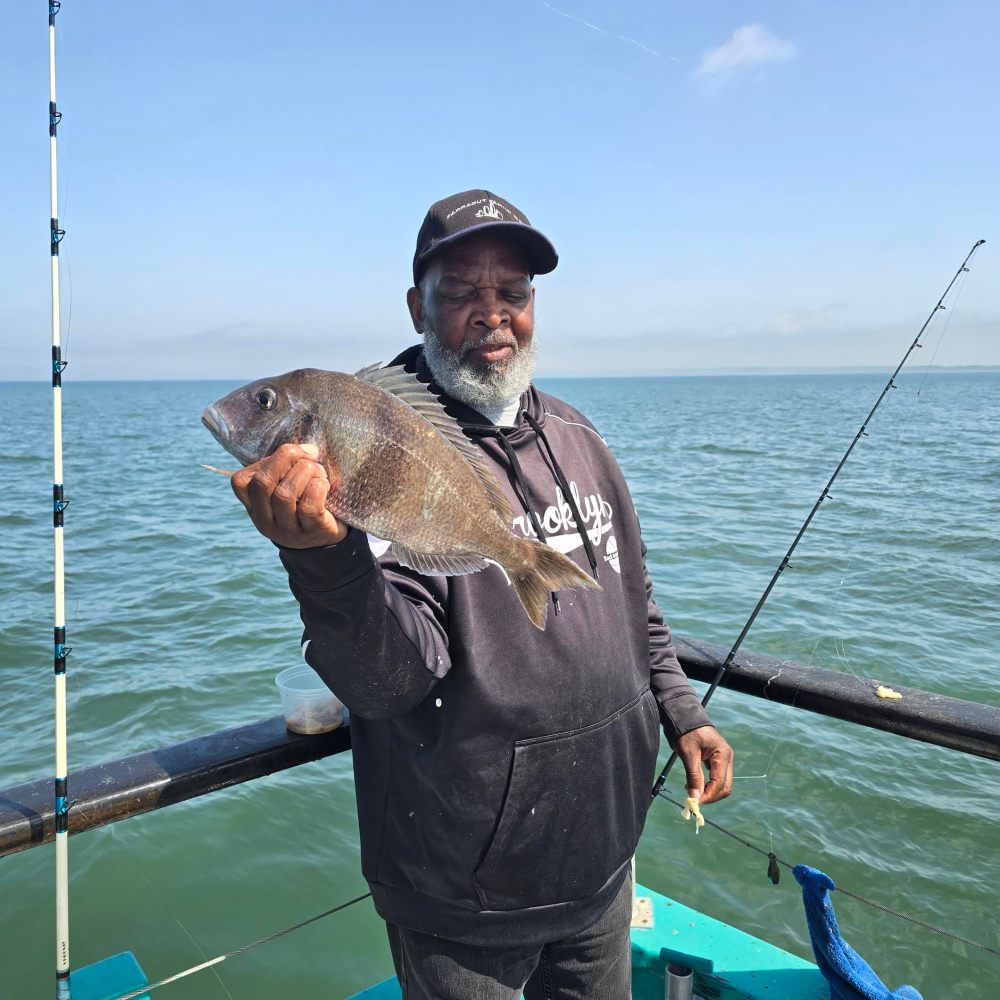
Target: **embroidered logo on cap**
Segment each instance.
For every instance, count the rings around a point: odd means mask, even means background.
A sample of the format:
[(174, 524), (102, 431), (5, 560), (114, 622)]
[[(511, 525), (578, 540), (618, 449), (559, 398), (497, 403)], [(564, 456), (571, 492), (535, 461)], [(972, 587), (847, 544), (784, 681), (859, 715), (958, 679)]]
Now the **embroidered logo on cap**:
[(453, 217), (478, 205), (484, 205), (473, 214), (475, 218), (487, 218), (502, 221), (512, 220), (519, 223), (526, 224), (524, 220), (508, 205), (493, 198), (481, 198), (462, 204), (452, 209), (444, 217), (446, 222), (450, 221)]
[(489, 199), (486, 206), (478, 210), (475, 214), (475, 218), (490, 218), (502, 221), (504, 220), (504, 207), (492, 199)]

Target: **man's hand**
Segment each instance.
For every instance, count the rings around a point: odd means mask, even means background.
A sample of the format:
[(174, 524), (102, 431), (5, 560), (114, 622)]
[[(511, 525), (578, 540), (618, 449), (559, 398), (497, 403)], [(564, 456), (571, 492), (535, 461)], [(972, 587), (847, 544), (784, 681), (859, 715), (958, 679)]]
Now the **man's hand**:
[[(702, 726), (683, 735), (677, 741), (675, 749), (685, 768), (687, 793), (701, 804), (710, 803), (727, 797), (732, 791), (734, 753), (729, 744), (713, 726)], [(702, 764), (708, 763), (710, 779), (706, 787)]]
[(318, 448), (311, 444), (284, 444), (269, 456), (234, 473), (231, 479), (232, 488), (260, 533), (282, 547), (297, 549), (327, 546), (341, 542), (347, 533), (347, 526), (339, 522), (324, 506), (331, 483), (324, 468), (317, 462)]

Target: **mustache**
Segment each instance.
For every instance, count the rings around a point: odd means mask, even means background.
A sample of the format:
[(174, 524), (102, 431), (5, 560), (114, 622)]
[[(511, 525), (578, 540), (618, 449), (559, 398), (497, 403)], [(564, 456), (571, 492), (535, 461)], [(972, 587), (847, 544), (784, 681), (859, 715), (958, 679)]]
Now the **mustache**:
[(500, 329), (496, 329), (473, 341), (463, 343), (455, 353), (461, 362), (471, 351), (485, 347), (491, 347), (508, 346), (512, 348), (513, 352), (517, 353), (519, 346), (513, 334)]

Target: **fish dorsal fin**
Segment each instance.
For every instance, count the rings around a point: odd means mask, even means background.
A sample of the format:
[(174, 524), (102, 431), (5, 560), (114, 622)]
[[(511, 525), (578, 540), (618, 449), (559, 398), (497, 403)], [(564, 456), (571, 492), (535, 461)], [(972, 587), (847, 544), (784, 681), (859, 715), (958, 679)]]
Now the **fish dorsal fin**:
[(510, 503), (500, 488), (492, 471), (480, 449), (466, 437), (458, 423), (447, 413), (440, 401), (423, 382), (400, 366), (382, 368), (377, 364), (365, 367), (356, 373), (356, 377), (395, 396), (412, 408), (432, 425), (471, 465), (488, 493), (492, 507), (504, 522), (510, 525), (513, 515)]
[(364, 380), (368, 380), (367, 377), (374, 372), (381, 369), (381, 361), (364, 367), (355, 373), (354, 372), (354, 377)]

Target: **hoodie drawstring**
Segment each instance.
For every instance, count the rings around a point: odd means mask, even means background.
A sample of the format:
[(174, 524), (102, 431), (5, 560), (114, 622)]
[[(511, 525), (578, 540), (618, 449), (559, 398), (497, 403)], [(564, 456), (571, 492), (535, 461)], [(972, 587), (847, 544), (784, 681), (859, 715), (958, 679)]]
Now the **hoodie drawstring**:
[(594, 578), (599, 579), (598, 563), (592, 542), (587, 531), (575, 497), (570, 488), (568, 482), (540, 425), (526, 410), (523, 417), (544, 445), (552, 465), (558, 483), (566, 501), (570, 508), (576, 523), (577, 530), (581, 537)]
[[(522, 498), (522, 503), (531, 520), (538, 538), (543, 543), (547, 543), (547, 538), (544, 532), (538, 515), (530, 499), (526, 482), (519, 461), (504, 432), (500, 429), (497, 436), (510, 463)], [(552, 591), (552, 597), (555, 614), (560, 614), (560, 609), (558, 595)]]

